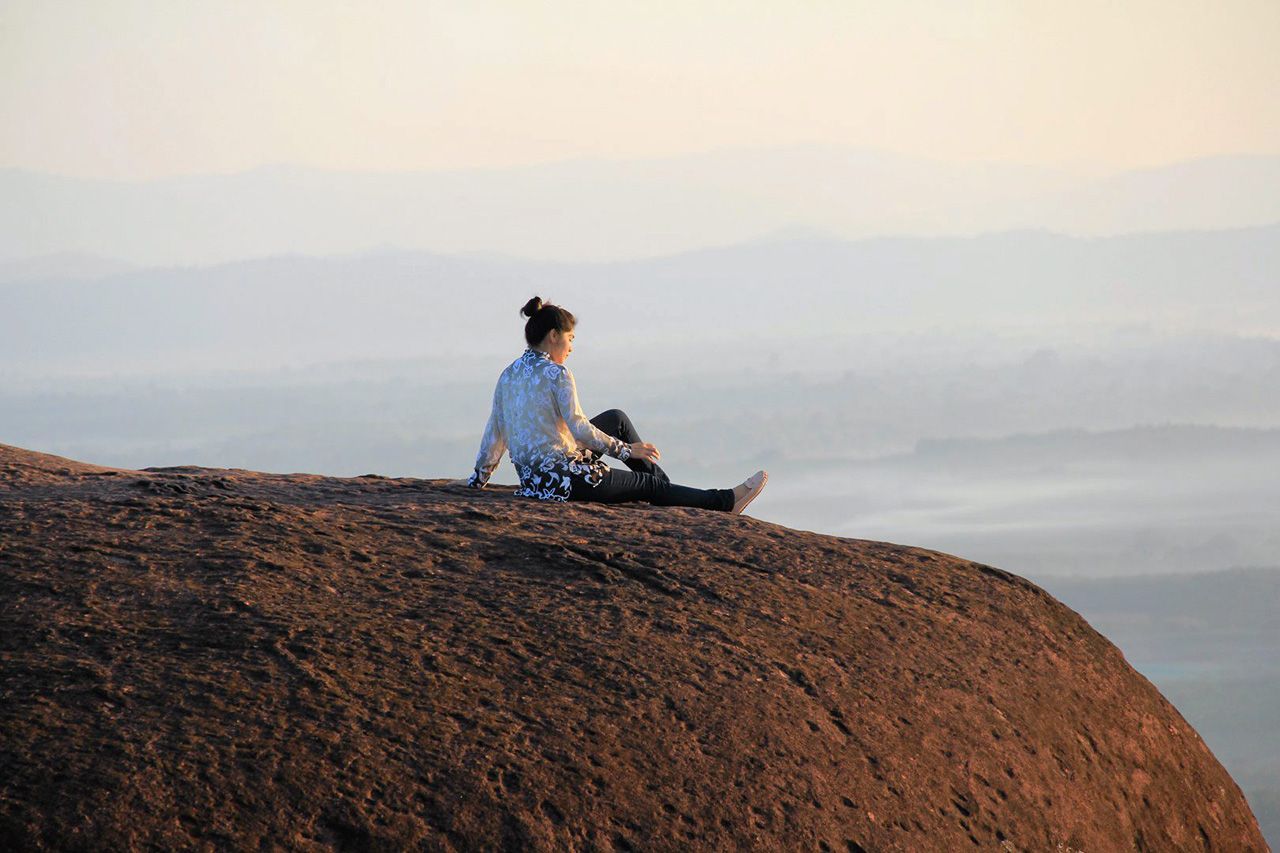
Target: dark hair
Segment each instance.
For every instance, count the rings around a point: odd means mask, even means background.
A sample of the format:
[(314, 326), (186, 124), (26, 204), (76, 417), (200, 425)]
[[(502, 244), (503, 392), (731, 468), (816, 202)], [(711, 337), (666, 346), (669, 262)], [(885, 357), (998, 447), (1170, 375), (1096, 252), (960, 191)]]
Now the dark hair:
[(527, 302), (521, 310), (522, 315), (529, 317), (525, 327), (525, 336), (530, 348), (540, 344), (552, 329), (558, 329), (562, 334), (573, 330), (577, 319), (567, 310), (559, 306), (543, 302), (537, 295)]

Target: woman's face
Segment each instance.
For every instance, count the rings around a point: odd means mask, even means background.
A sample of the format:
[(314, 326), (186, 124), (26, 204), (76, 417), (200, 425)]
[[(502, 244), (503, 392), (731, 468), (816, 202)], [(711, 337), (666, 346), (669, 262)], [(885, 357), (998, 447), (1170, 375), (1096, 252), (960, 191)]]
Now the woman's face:
[(573, 350), (574, 331), (562, 332), (553, 328), (544, 339), (542, 348), (555, 363), (563, 365), (568, 356)]

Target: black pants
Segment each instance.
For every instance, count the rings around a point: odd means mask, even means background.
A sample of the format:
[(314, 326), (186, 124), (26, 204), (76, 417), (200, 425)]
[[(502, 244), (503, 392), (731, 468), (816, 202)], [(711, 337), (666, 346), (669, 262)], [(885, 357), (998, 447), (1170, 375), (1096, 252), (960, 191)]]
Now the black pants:
[[(671, 483), (667, 475), (655, 462), (629, 458), (625, 463), (630, 470), (624, 471), (613, 467), (598, 485), (592, 486), (577, 477), (573, 479), (570, 500), (609, 503), (640, 501), (662, 506), (683, 506), (728, 511), (733, 508), (734, 498), (732, 489), (700, 489)], [(610, 409), (591, 419), (591, 423), (603, 432), (627, 443), (633, 443), (641, 440), (627, 415), (619, 409)]]

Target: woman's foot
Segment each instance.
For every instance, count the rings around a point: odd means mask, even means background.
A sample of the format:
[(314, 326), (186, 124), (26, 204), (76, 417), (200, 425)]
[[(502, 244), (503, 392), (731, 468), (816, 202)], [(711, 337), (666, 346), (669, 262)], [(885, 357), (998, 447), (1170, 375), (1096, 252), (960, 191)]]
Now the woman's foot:
[(733, 489), (735, 502), (731, 512), (740, 515), (763, 489), (767, 481), (768, 476), (766, 471), (762, 470), (757, 472)]

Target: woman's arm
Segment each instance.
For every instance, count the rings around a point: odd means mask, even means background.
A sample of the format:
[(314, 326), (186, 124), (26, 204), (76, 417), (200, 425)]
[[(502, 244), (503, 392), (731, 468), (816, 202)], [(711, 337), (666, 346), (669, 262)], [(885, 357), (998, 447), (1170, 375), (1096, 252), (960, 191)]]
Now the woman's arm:
[(468, 487), (482, 488), (486, 485), (508, 445), (501, 417), (500, 394), (500, 385), (495, 390), (491, 412), (483, 435), (474, 470), (467, 482)]
[(563, 368), (556, 380), (554, 395), (558, 411), (576, 440), (581, 444), (602, 455), (607, 454), (624, 461), (631, 457), (631, 448), (629, 444), (606, 434), (594, 426), (585, 416), (580, 405), (573, 376), (569, 368)]

